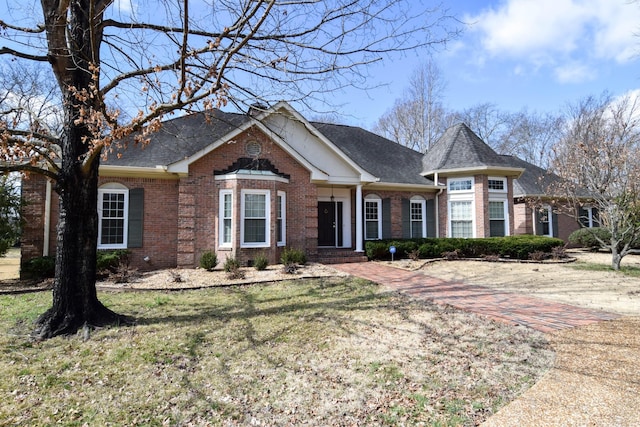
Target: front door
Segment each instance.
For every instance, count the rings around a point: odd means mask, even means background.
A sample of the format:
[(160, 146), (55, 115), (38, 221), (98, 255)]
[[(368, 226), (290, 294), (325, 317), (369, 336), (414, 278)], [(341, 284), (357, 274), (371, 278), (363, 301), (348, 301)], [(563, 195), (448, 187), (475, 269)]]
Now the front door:
[(318, 246), (327, 246), (331, 247), (342, 246), (342, 202), (332, 202), (318, 201)]

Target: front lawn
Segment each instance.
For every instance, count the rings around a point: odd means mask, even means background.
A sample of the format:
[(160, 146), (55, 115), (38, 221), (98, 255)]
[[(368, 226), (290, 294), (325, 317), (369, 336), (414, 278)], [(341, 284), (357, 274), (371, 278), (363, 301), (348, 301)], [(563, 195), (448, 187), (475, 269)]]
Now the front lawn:
[(553, 357), (542, 334), (496, 322), (474, 315), (392, 294), (382, 294), (376, 285), (359, 279), (327, 278), (258, 285), (173, 292), (138, 292), (100, 293), (100, 299), (117, 312), (137, 317), (138, 325), (93, 331), (85, 343), (82, 336), (60, 337), (43, 342), (30, 342), (28, 337), (34, 318), (49, 306), (50, 292), (0, 296), (0, 425), (270, 425), (476, 425), (530, 386), (550, 367)]

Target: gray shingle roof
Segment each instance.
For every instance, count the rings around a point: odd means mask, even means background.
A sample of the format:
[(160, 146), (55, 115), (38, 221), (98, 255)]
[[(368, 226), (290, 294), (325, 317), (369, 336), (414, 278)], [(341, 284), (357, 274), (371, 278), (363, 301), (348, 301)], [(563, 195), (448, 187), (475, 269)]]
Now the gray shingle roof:
[(475, 134), (466, 124), (460, 123), (449, 128), (425, 154), (422, 160), (422, 174), (431, 174), (440, 170), (489, 168), (511, 168), (518, 167), (510, 162), (508, 158), (498, 154)]
[[(145, 167), (166, 166), (188, 158), (248, 122), (252, 118), (245, 114), (229, 113), (218, 110), (196, 113), (163, 122), (163, 126), (151, 136), (153, 142), (144, 148), (130, 144), (128, 148), (122, 151), (120, 159), (114, 151), (102, 164), (116, 166)], [(378, 178), (383, 182), (403, 184), (433, 185), (433, 181), (420, 176), (422, 154), (360, 128), (348, 126), (320, 123), (312, 123), (315, 127), (349, 157), (360, 167)]]
[(118, 158), (116, 148), (114, 153), (109, 153), (107, 159), (102, 164), (118, 166), (143, 167), (154, 167), (158, 165), (166, 166), (189, 157), (246, 123), (251, 118), (244, 114), (229, 113), (218, 110), (211, 110), (206, 112), (194, 113), (189, 115), (166, 121), (158, 131), (150, 136), (153, 142), (145, 147), (130, 144), (126, 150), (121, 151), (122, 157)]
[[(566, 182), (563, 178), (551, 172), (533, 164), (525, 161), (514, 156), (503, 156), (509, 159), (510, 162), (524, 169), (523, 173), (518, 179), (514, 180), (514, 197), (567, 197), (562, 190), (567, 187)], [(590, 194), (586, 189), (577, 188), (575, 196), (583, 198), (589, 198)], [(575, 188), (572, 185), (568, 188)]]
[(381, 182), (404, 184), (434, 185), (433, 181), (420, 175), (422, 164), (422, 154), (378, 135), (358, 127), (321, 123), (316, 123), (311, 124), (365, 171), (379, 178)]

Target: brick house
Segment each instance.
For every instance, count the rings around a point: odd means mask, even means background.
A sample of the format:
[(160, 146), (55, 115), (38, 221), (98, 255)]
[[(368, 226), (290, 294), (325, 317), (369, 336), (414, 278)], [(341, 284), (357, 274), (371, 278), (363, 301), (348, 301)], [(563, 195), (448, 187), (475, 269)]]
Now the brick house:
[[(302, 249), (311, 261), (363, 260), (364, 242), (370, 239), (418, 237), (485, 237), (529, 233), (559, 235), (560, 226), (552, 220), (554, 211), (545, 220), (546, 227), (535, 223), (540, 220), (539, 212), (523, 202), (535, 190), (535, 177), (541, 170), (514, 157), (498, 155), (463, 124), (455, 125), (424, 155), (360, 128), (308, 121), (284, 101), (265, 111), (254, 110), (245, 115), (214, 110), (166, 121), (147, 147), (131, 146), (119, 153), (113, 151), (101, 165), (98, 201), (99, 228), (98, 249), (129, 249), (132, 267), (147, 269), (197, 266), (202, 253), (213, 249), (221, 261), (231, 256), (248, 265), (258, 253), (266, 255), (271, 263), (277, 263), (284, 247)], [(22, 192), (28, 203), (22, 245), (22, 261), (55, 252), (57, 197), (50, 182), (38, 175), (23, 181)], [(566, 228), (578, 228), (575, 218), (567, 220)]]

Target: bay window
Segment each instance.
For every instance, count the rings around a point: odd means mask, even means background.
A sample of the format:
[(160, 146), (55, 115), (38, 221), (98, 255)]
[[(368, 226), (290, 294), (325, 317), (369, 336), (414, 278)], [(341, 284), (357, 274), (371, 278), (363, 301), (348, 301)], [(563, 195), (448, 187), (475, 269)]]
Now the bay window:
[(241, 246), (246, 247), (268, 247), (270, 244), (270, 190), (242, 190), (241, 209)]
[(220, 195), (220, 228), (219, 232), (220, 238), (220, 246), (227, 247), (232, 245), (232, 238), (233, 234), (232, 229), (233, 207), (233, 194), (231, 190), (221, 190)]

